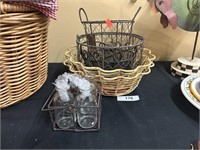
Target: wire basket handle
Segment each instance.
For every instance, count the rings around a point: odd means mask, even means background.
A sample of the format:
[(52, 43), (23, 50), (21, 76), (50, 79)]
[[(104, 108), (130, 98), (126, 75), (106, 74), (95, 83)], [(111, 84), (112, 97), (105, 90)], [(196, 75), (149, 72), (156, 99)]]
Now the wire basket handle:
[(132, 19), (132, 21), (134, 21), (136, 17), (141, 9), (141, 8), (140, 6)]
[(84, 13), (86, 20), (87, 21), (88, 21), (88, 17), (86, 11), (82, 8), (80, 8), (79, 11), (79, 16), (81, 23), (83, 23), (82, 14), (83, 13)]

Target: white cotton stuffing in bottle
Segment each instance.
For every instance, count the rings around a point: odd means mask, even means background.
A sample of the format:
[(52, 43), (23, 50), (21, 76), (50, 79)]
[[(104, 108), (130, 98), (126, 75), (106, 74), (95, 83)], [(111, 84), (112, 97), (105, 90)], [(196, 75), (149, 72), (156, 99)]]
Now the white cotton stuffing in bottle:
[(70, 100), (69, 94), (64, 90), (57, 90), (59, 95), (60, 100), (64, 102), (69, 102)]
[(70, 100), (67, 90), (69, 90), (70, 86), (69, 87), (68, 80), (69, 80), (66, 75), (60, 75), (55, 81), (54, 85), (56, 86), (56, 89), (59, 95), (61, 101), (68, 102)]
[(67, 102), (71, 99), (70, 98), (68, 91), (70, 88), (74, 88), (76, 87), (80, 90), (80, 94), (79, 97), (83, 99), (87, 98), (85, 97), (90, 97), (91, 93), (92, 85), (89, 81), (75, 74), (67, 73), (66, 72), (63, 74), (58, 76), (58, 77), (55, 81), (54, 85), (56, 86), (56, 90), (57, 90), (61, 100), (65, 102)]
[(80, 90), (81, 94), (80, 93), (80, 98), (85, 99), (85, 98), (90, 96), (91, 94), (91, 83), (87, 80), (83, 78), (80, 78), (79, 76), (75, 76), (77, 77), (74, 77), (73, 82), (75, 85), (76, 87), (77, 85)]

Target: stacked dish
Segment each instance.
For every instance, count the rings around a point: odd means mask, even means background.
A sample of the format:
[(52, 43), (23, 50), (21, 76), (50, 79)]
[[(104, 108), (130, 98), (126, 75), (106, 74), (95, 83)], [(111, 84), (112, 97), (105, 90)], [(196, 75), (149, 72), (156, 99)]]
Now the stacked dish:
[(183, 79), (192, 74), (200, 74), (200, 59), (196, 58), (195, 58), (192, 60), (189, 59), (191, 58), (180, 57), (179, 56), (178, 61), (173, 62), (171, 65), (171, 74), (176, 77)]
[(145, 75), (146, 75), (150, 73), (151, 69), (154, 65), (153, 60), (155, 60), (155, 55), (151, 54), (151, 50), (144, 48), (142, 52), (142, 54), (141, 65), (137, 66), (136, 68), (127, 70), (125, 69), (121, 69), (105, 70), (99, 67), (89, 67), (84, 65), (83, 60), (78, 60), (77, 47), (71, 47), (65, 52), (66, 59), (64, 63), (69, 69), (70, 71), (80, 75), (86, 77), (92, 78), (99, 86), (101, 94), (107, 96), (114, 96), (125, 95), (133, 91), (138, 85), (144, 74)]

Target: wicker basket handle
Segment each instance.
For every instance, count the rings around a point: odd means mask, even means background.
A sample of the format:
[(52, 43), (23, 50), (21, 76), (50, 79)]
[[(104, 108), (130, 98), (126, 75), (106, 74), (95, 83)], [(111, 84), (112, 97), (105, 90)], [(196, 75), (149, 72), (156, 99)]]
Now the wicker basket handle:
[(86, 11), (82, 8), (80, 8), (79, 11), (79, 17), (82, 24), (84, 22), (82, 18), (82, 13), (84, 13), (86, 20), (87, 21), (88, 21), (88, 17)]
[(36, 10), (32, 8), (21, 5), (11, 4), (3, 2), (0, 2), (0, 13), (5, 13), (20, 12), (35, 12)]

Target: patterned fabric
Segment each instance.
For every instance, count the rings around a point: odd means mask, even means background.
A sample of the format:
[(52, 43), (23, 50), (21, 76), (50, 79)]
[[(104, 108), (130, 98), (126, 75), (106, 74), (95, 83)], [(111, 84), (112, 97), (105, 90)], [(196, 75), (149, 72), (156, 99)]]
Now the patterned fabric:
[(27, 6), (35, 9), (41, 12), (45, 15), (55, 20), (57, 19), (56, 12), (58, 9), (58, 7), (57, 0), (35, 0), (31, 1), (23, 0), (10, 0), (9, 2), (13, 4), (18, 4)]

